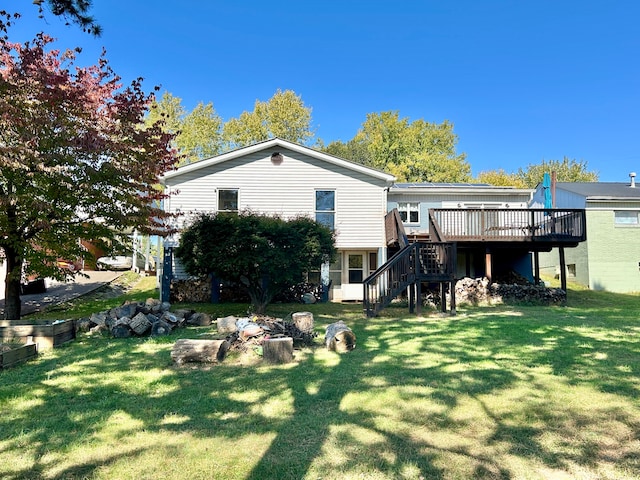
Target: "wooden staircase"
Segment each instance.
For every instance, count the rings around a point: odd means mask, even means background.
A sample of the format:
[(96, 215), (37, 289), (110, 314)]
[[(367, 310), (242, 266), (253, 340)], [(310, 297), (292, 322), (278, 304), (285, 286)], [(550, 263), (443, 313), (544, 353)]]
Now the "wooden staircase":
[[(369, 317), (376, 316), (401, 293), (409, 291), (409, 312), (420, 314), (421, 308), (421, 291), (423, 283), (441, 283), (441, 288), (443, 312), (446, 308), (445, 284), (455, 282), (456, 244), (451, 242), (416, 242), (406, 246), (398, 252), (387, 262), (364, 280), (364, 299), (363, 303), (365, 315)], [(452, 313), (455, 313), (455, 301), (451, 305)]]

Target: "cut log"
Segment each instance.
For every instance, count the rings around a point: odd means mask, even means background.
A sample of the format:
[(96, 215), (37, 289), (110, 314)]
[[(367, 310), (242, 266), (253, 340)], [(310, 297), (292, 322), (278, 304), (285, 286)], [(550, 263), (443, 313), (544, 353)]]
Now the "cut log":
[(207, 326), (211, 325), (212, 321), (211, 316), (205, 313), (193, 313), (186, 321), (187, 324), (197, 326)]
[(142, 335), (146, 333), (150, 330), (152, 326), (152, 322), (147, 318), (147, 316), (142, 313), (137, 313), (129, 322), (129, 327), (138, 335)]
[(131, 336), (131, 331), (127, 324), (121, 324), (114, 326), (111, 330), (112, 336), (116, 338), (127, 338)]
[(229, 342), (225, 340), (206, 340), (180, 339), (175, 342), (171, 352), (171, 357), (174, 363), (181, 365), (188, 362), (213, 363), (222, 362), (226, 356), (228, 350), (230, 346)]
[(153, 323), (151, 331), (151, 336), (161, 336), (168, 335), (172, 329), (170, 325), (162, 320), (158, 320), (157, 322)]
[(329, 325), (326, 327), (325, 342), (327, 349), (341, 353), (353, 350), (356, 346), (356, 339), (355, 335), (352, 331), (342, 320)]
[(314, 318), (312, 312), (297, 312), (292, 314), (292, 320), (295, 325), (301, 332), (308, 333), (312, 332), (314, 328)]
[(276, 338), (268, 339), (263, 342), (263, 359), (268, 363), (278, 364), (291, 362), (293, 359), (293, 339), (290, 337), (282, 337), (280, 338)]

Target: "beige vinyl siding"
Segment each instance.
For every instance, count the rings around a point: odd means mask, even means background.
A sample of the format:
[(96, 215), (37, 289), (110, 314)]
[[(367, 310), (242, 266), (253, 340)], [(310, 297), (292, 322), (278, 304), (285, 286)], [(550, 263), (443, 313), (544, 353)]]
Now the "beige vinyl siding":
[(356, 248), (377, 248), (384, 244), (384, 216), (386, 209), (384, 182), (364, 174), (322, 161), (300, 153), (278, 147), (284, 158), (280, 164), (274, 164), (271, 160), (272, 150), (268, 149), (166, 180), (167, 185), (180, 192), (171, 198), (168, 209), (173, 212), (217, 211), (217, 189), (237, 188), (239, 192), (239, 210), (249, 209), (258, 213), (275, 214), (288, 218), (303, 215), (313, 218), (315, 214), (315, 190), (336, 190), (336, 244), (339, 249)]

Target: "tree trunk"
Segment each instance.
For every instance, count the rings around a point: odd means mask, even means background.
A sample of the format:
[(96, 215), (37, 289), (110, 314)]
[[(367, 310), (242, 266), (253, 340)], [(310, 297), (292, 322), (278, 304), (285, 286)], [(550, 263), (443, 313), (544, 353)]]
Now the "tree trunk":
[(356, 345), (356, 339), (355, 335), (349, 327), (342, 321), (339, 321), (326, 326), (325, 342), (327, 349), (330, 350), (342, 353), (350, 351), (354, 349)]
[(21, 288), (22, 266), (22, 258), (19, 257), (15, 249), (11, 247), (5, 246), (3, 248), (6, 256), (5, 261), (7, 266), (5, 282), (5, 297), (4, 320), (16, 320), (20, 319), (21, 313)]
[(230, 346), (229, 342), (225, 340), (202, 340), (180, 339), (175, 342), (171, 352), (171, 359), (178, 365), (188, 362), (199, 362), (214, 363), (223, 361)]

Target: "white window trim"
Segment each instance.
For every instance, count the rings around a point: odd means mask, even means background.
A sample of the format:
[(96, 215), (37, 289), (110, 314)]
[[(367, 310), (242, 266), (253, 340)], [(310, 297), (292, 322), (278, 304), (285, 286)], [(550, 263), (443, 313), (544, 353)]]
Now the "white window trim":
[[(407, 221), (403, 221), (403, 225), (420, 225), (421, 216), (420, 211), (420, 202), (410, 202), (407, 201), (403, 202), (398, 202), (398, 212), (400, 213), (404, 212), (400, 205), (406, 206), (406, 215)], [(417, 211), (417, 221), (413, 222), (410, 220), (412, 211)], [(414, 209), (411, 208), (412, 205), (417, 207)]]
[[(226, 188), (220, 188), (216, 189), (216, 201), (217, 211), (222, 212), (234, 212), (236, 213), (240, 211), (240, 188), (224, 187)], [(220, 208), (220, 191), (237, 191), (237, 210), (228, 210)]]
[[(338, 194), (336, 188), (314, 188), (314, 219), (317, 219), (317, 213), (333, 213), (333, 230), (335, 231), (337, 228), (337, 221), (338, 213), (337, 215)], [(334, 201), (333, 210), (318, 210), (316, 202), (316, 192), (333, 192), (334, 196)]]

